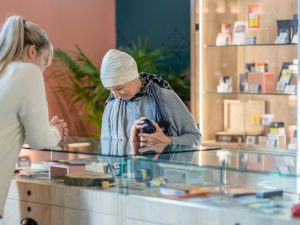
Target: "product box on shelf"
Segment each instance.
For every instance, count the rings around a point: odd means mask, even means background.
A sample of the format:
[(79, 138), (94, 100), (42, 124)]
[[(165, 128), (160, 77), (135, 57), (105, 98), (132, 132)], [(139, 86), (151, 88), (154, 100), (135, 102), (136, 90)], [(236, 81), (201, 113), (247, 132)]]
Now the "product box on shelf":
[(275, 93), (276, 91), (276, 74), (272, 72), (249, 72), (248, 75), (248, 84), (249, 86), (254, 85), (260, 85), (260, 92), (263, 93)]

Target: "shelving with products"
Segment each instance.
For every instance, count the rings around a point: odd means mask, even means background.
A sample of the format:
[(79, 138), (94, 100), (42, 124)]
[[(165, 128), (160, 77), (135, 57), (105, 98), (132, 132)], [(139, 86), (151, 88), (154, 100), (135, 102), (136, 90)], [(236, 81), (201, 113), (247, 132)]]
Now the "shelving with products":
[(298, 71), (297, 48), (298, 18), (297, 14), (298, 4), (296, 0), (277, 0), (276, 2), (269, 0), (205, 0), (199, 2), (200, 32), (200, 59), (199, 63), (200, 91), (200, 127), (203, 138), (203, 144), (222, 146), (228, 146), (240, 148), (269, 149), (277, 148), (296, 150), (297, 103), (298, 99), (297, 88)]

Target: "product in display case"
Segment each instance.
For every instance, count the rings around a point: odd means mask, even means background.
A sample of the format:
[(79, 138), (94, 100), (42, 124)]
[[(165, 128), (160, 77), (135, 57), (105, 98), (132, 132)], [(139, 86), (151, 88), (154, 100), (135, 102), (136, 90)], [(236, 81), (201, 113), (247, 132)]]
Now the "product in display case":
[(232, 92), (232, 82), (231, 77), (226, 75), (221, 75), (219, 81), (219, 85), (217, 87), (217, 92), (224, 93)]
[(283, 190), (263, 190), (265, 191), (260, 191), (256, 192), (256, 197), (259, 198), (268, 198), (276, 196), (283, 196)]
[(74, 173), (81, 172), (85, 171), (85, 165), (83, 164), (75, 165), (60, 163), (53, 163), (55, 164), (50, 163), (49, 168), (49, 176), (52, 177), (60, 177), (65, 176), (68, 174)]
[(26, 166), (30, 166), (31, 164), (31, 160), (30, 156), (20, 156), (18, 159), (17, 164), (19, 167)]
[(247, 72), (246, 73), (242, 73), (238, 76), (240, 76), (239, 81), (240, 86), (239, 87), (239, 91), (242, 92), (247, 92), (249, 91), (248, 87), (248, 83)]
[(263, 114), (262, 117), (262, 125), (269, 126), (273, 120), (274, 118), (274, 114)]
[(162, 164), (160, 165), (162, 169), (163, 175), (168, 181), (170, 183), (177, 183), (188, 184), (201, 183), (203, 180), (203, 176), (202, 178), (201, 173), (197, 172), (192, 169), (188, 169), (182, 170), (182, 167), (180, 166), (169, 165), (165, 164)]
[(111, 183), (112, 183), (115, 181), (112, 175), (110, 174), (99, 173), (89, 172), (82, 172), (80, 173), (71, 173), (64, 176), (64, 183), (65, 185), (78, 186), (101, 186), (106, 185), (108, 184), (104, 182), (107, 181)]
[(286, 44), (291, 42), (291, 39), (293, 35), (292, 31), (293, 29), (293, 20), (277, 20), (277, 35), (278, 35), (275, 41), (275, 44)]
[(275, 41), (274, 44), (288, 44), (290, 41), (290, 37), (289, 39), (290, 33), (291, 32), (285, 31), (284, 32), (280, 32), (278, 36), (277, 36)]
[(239, 84), (240, 84), (239, 88), (240, 92), (259, 93), (274, 93), (276, 88), (276, 74), (273, 72), (269, 72), (269, 65), (268, 61), (264, 61), (266, 62), (245, 63), (245, 72), (240, 74), (239, 77)]
[(287, 85), (289, 85), (292, 79), (292, 71), (287, 69), (283, 69), (278, 79), (276, 90), (279, 92), (285, 92), (285, 89)]
[(300, 217), (300, 203), (296, 204), (292, 207), (291, 212), (293, 217), (298, 218)]
[(233, 34), (233, 44), (236, 45), (241, 45), (245, 44), (246, 35), (247, 23), (248, 22), (242, 21), (237, 21), (234, 23)]
[(295, 150), (296, 150), (297, 146), (296, 143), (297, 139), (296, 141), (297, 135), (296, 136), (297, 132), (297, 128), (296, 125), (290, 125), (288, 128), (288, 137), (289, 141), (288, 145), (288, 149)]
[(226, 188), (225, 190), (225, 194), (232, 197), (237, 197), (244, 196), (255, 195), (255, 194), (257, 190), (256, 188), (246, 187), (248, 188), (244, 187), (229, 187), (231, 188)]
[(156, 178), (152, 180), (147, 181), (147, 187), (151, 188), (156, 187), (158, 187), (167, 186), (168, 182), (168, 180), (167, 179), (163, 177), (158, 177), (160, 178)]
[(153, 174), (151, 170), (152, 169), (139, 169), (135, 171), (135, 178), (137, 182), (140, 182), (149, 181), (153, 179)]
[(276, 89), (276, 74), (272, 72), (249, 72), (248, 75), (248, 88), (251, 89), (251, 86), (254, 85), (258, 85), (259, 87), (259, 92), (253, 92), (256, 93), (274, 93)]
[(254, 145), (259, 143), (259, 138), (258, 137), (260, 136), (253, 136), (251, 135), (250, 137), (250, 135), (246, 137), (246, 145), (249, 146), (254, 146)]
[(85, 171), (92, 172), (104, 173), (108, 171), (108, 163), (93, 162), (90, 164), (85, 165)]
[[(253, 134), (258, 135), (263, 133), (263, 125), (253, 122), (253, 118), (265, 114), (265, 102), (260, 100), (250, 100), (246, 102), (243, 102), (239, 100), (224, 100), (224, 131), (217, 134), (223, 134), (223, 135), (227, 132), (230, 134), (249, 134), (249, 135)], [(239, 125), (245, 123), (245, 128)]]
[(285, 132), (284, 123), (282, 122), (271, 122), (269, 126), (269, 132), (267, 135), (267, 146), (270, 147), (285, 148), (286, 146), (286, 136)]
[(195, 187), (177, 188), (161, 187), (160, 190), (161, 195), (166, 196), (181, 198), (187, 198), (201, 196), (205, 196), (213, 191), (207, 188)]
[(294, 85), (286, 85), (284, 91), (285, 94), (295, 94), (296, 92), (296, 86)]
[(222, 24), (221, 27), (221, 33), (219, 33), (216, 39), (216, 45), (219, 46), (224, 46), (232, 44), (232, 35), (230, 29), (231, 29), (231, 25), (229, 24)]
[(231, 142), (244, 143), (245, 139), (244, 141), (245, 138), (243, 134), (230, 134), (227, 132), (218, 132), (216, 135), (216, 141), (219, 142)]
[(260, 27), (260, 15), (259, 17), (260, 11), (260, 6), (258, 5), (248, 5), (248, 29), (259, 29)]

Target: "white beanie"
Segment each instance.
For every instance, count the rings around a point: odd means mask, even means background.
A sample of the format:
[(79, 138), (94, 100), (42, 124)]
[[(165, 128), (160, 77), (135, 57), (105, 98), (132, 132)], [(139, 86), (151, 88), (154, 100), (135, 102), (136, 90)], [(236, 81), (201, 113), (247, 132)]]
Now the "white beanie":
[(104, 87), (110, 87), (124, 84), (137, 78), (139, 75), (136, 62), (135, 61), (131, 56), (126, 53), (123, 52), (115, 49), (110, 49), (105, 55), (103, 58), (101, 68), (100, 76), (102, 83)]

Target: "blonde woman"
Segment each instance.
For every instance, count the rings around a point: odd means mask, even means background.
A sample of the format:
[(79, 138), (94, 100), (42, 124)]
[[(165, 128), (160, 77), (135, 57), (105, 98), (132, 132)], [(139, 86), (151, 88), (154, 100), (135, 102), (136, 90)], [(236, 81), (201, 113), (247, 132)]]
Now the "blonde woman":
[(45, 32), (32, 22), (25, 21), (23, 17), (19, 16), (12, 16), (7, 19), (1, 28), (0, 39), (0, 169), (1, 173), (0, 186), (0, 218), (2, 217), (4, 205), (16, 162), (23, 144), (25, 140), (32, 148), (49, 148), (57, 145), (66, 137), (68, 130), (64, 121), (54, 117), (49, 123), (48, 114), (48, 110), (44, 82), (42, 72), (51, 64), (53, 52), (51, 44)]

